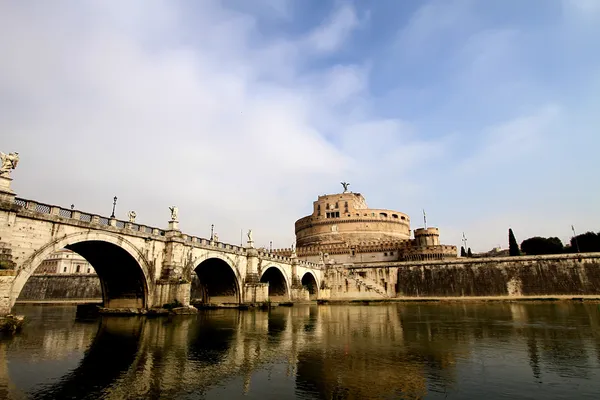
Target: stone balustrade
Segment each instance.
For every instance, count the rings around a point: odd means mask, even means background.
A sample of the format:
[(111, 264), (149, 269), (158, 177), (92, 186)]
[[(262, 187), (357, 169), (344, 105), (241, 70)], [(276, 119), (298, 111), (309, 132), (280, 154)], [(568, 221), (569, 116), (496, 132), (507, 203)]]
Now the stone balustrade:
[[(133, 232), (137, 232), (150, 235), (157, 237), (164, 237), (167, 231), (149, 226), (83, 212), (79, 210), (73, 210), (20, 198), (15, 198), (15, 205), (21, 207), (30, 212), (39, 213), (87, 224), (94, 227), (108, 227), (122, 231), (124, 233)], [(180, 237), (184, 242), (194, 247), (215, 248), (229, 252), (244, 255), (247, 253), (247, 249), (242, 246), (234, 245), (194, 236), (186, 234), (181, 234)], [(266, 260), (290, 264), (292, 263), (292, 258), (273, 253), (267, 252), (259, 251), (259, 257)], [(306, 261), (294, 260), (300, 265), (316, 269), (322, 268), (319, 264)]]

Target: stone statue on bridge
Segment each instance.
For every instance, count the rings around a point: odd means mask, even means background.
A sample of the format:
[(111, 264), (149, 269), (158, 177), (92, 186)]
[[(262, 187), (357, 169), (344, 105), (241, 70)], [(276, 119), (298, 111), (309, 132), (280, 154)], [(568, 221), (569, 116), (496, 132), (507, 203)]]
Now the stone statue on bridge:
[(1, 163), (0, 170), (0, 175), (5, 176), (9, 176), (11, 170), (14, 170), (17, 166), (19, 159), (19, 153), (15, 152), (7, 154), (0, 152), (0, 159)]
[(253, 242), (252, 229), (250, 229), (247, 234), (248, 240), (248, 242)]
[(129, 221), (130, 223), (134, 223), (137, 215), (135, 212), (136, 211), (129, 211), (128, 214)]
[(342, 185), (344, 189), (343, 193), (347, 193), (348, 191), (348, 186), (350, 186), (350, 183), (346, 182), (341, 182)]
[(171, 221), (177, 221), (178, 219), (178, 208), (175, 206), (171, 206), (173, 207), (169, 207), (169, 209), (171, 212)]

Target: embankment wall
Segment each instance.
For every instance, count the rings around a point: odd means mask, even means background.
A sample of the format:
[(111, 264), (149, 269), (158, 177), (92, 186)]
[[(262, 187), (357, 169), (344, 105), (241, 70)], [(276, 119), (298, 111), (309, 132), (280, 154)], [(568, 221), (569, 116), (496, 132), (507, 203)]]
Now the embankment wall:
[(77, 301), (82, 300), (86, 301), (91, 300), (96, 300), (101, 301), (102, 297), (102, 291), (99, 278), (95, 275), (65, 274), (49, 274), (45, 275), (32, 275), (23, 288), (17, 302), (27, 301), (28, 302), (43, 302), (59, 300), (68, 300)]
[[(379, 292), (385, 292), (389, 298), (399, 298), (496, 297), (517, 298), (559, 296), (600, 296), (600, 253), (585, 253), (579, 254), (536, 256), (481, 258), (459, 258), (454, 260), (419, 262), (378, 263), (367, 265), (346, 265), (345, 270), (353, 272), (357, 276), (365, 278), (367, 282), (378, 285), (379, 290), (370, 290), (363, 285), (355, 297), (364, 299), (367, 291), (374, 298), (384, 298)], [(331, 298), (350, 299), (354, 297), (357, 286), (350, 278), (348, 284), (340, 281), (346, 279), (343, 274), (334, 273), (336, 285), (331, 285), (332, 293)], [(329, 272), (328, 277), (334, 277)]]

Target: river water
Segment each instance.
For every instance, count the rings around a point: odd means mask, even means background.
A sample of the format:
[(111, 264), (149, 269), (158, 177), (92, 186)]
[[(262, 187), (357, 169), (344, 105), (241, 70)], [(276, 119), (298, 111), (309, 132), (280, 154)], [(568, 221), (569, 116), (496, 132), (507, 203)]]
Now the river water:
[(556, 303), (482, 303), (301, 306), (275, 308), (268, 311), (215, 310), (202, 312), (198, 315), (154, 318), (128, 317), (103, 317), (87, 320), (75, 320), (75, 307), (21, 306), (14, 311), (27, 316), (28, 323), (19, 335), (0, 337), (0, 398), (65, 399), (356, 399), (600, 399), (600, 305), (592, 303), (560, 302)]

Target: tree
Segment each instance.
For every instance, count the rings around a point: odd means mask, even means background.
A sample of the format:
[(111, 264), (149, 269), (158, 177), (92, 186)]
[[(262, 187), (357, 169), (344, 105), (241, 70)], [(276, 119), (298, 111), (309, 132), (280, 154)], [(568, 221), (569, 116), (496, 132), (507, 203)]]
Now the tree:
[(587, 252), (600, 252), (600, 235), (596, 233), (590, 231), (576, 236), (571, 238), (570, 243), (571, 247), (574, 251)]
[(512, 256), (519, 256), (520, 252), (519, 247), (512, 230), (513, 229), (509, 228), (509, 255)]
[(461, 257), (467, 257), (467, 254), (464, 248), (464, 246), (461, 246)]
[(521, 251), (528, 255), (559, 254), (565, 252), (564, 247), (562, 242), (559, 238), (555, 237), (546, 238), (542, 237), (534, 237), (524, 240), (521, 244)]
[(473, 255), (470, 246), (467, 251), (467, 257), (473, 257)]

